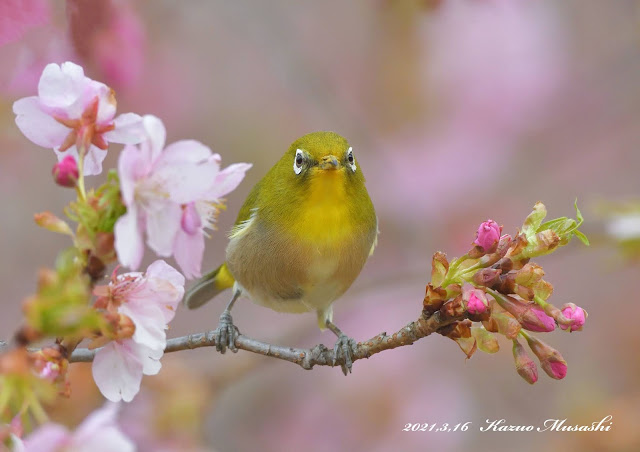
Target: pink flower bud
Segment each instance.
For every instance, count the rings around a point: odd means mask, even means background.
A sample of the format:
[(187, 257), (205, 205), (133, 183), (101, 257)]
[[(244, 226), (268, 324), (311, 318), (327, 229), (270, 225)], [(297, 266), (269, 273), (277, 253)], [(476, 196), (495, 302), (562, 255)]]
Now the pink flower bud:
[(548, 376), (555, 379), (562, 379), (566, 376), (567, 370), (567, 363), (559, 352), (542, 341), (532, 336), (527, 335), (526, 338), (529, 345), (534, 354), (537, 356), (543, 369)]
[(467, 309), (470, 314), (481, 314), (486, 311), (486, 306), (482, 300), (478, 297), (477, 297), (475, 293), (472, 293), (469, 300), (467, 304)]
[(181, 221), (181, 227), (187, 234), (192, 235), (199, 231), (202, 226), (202, 222), (199, 214), (195, 206), (195, 203), (192, 202), (183, 206), (183, 209)]
[(470, 285), (466, 285), (463, 287), (462, 298), (465, 303), (468, 313), (474, 315), (478, 315), (483, 313), (487, 310), (488, 306), (488, 301), (486, 297), (486, 293), (482, 289), (477, 289)]
[(477, 237), (473, 243), (481, 247), (485, 253), (491, 252), (496, 248), (500, 238), (502, 227), (492, 220), (487, 220), (480, 225), (477, 232)]
[(74, 187), (78, 178), (79, 173), (76, 161), (73, 156), (69, 155), (53, 166), (52, 175), (54, 176), (54, 180), (58, 185), (66, 187)]
[(560, 324), (560, 327), (564, 330), (569, 330), (569, 332), (578, 331), (582, 330), (582, 326), (584, 325), (587, 315), (587, 313), (580, 307), (572, 303), (569, 303), (562, 306), (562, 314), (568, 319), (573, 320), (573, 325), (568, 325)]
[(524, 328), (531, 331), (542, 332), (550, 332), (555, 330), (556, 324), (554, 319), (546, 314), (543, 309), (536, 305), (530, 305), (530, 309), (525, 314), (522, 318), (521, 323)]
[(516, 340), (513, 341), (513, 354), (517, 372), (524, 380), (533, 385), (538, 379), (538, 372), (536, 364), (526, 352), (525, 348)]
[(525, 330), (540, 332), (550, 332), (555, 330), (556, 324), (554, 319), (546, 314), (543, 309), (533, 303), (525, 303), (513, 297), (508, 296), (494, 297), (500, 306), (515, 317)]

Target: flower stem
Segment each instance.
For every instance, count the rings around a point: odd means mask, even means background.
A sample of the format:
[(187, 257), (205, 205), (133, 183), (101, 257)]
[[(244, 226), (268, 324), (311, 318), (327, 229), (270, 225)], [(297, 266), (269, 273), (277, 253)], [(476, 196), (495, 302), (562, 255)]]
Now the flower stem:
[(519, 335), (520, 335), (528, 341), (530, 339), (530, 335), (527, 333), (522, 329), (519, 331)]
[(441, 285), (439, 285), (443, 288), (445, 288), (450, 284), (454, 282), (457, 278), (457, 271), (459, 267), (464, 261), (468, 259), (468, 254), (466, 254), (453, 261), (448, 270), (447, 275)]
[(548, 303), (539, 296), (535, 294), (534, 298), (534, 302), (543, 309), (549, 305), (549, 303)]
[(86, 193), (84, 181), (84, 162), (86, 151), (84, 147), (80, 147), (78, 150), (78, 177), (77, 186), (76, 186), (79, 198), (83, 201), (86, 201)]
[(28, 392), (25, 397), (28, 401), (30, 410), (38, 424), (44, 424), (49, 420), (48, 416), (39, 401), (34, 392)]
[(496, 302), (504, 308), (504, 304), (508, 302), (504, 295), (500, 293), (495, 290), (488, 287), (483, 287), (484, 290), (494, 298)]

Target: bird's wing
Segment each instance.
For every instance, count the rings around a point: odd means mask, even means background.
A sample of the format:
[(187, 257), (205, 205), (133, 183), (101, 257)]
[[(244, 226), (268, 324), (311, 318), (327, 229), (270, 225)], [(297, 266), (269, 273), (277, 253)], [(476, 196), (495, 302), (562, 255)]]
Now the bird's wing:
[(378, 243), (378, 237), (380, 230), (379, 232), (378, 225), (378, 218), (376, 215), (376, 228), (375, 237), (372, 245), (369, 252), (369, 256), (371, 256), (373, 254), (376, 247)]
[(263, 182), (261, 180), (253, 187), (246, 199), (239, 212), (238, 216), (234, 225), (234, 228), (238, 226), (244, 222), (248, 221), (257, 207), (257, 203), (259, 192), (259, 188)]

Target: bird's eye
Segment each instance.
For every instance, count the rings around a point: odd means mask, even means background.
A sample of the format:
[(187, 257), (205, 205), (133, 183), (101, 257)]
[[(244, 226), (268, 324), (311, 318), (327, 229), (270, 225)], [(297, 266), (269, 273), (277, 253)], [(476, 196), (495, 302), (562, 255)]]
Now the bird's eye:
[(301, 173), (303, 167), (304, 161), (304, 154), (302, 150), (298, 149), (297, 148), (294, 161), (293, 168), (295, 174), (297, 175)]
[(357, 168), (355, 162), (355, 160), (353, 154), (352, 148), (350, 147), (347, 152), (347, 160), (349, 165), (353, 172), (355, 172)]

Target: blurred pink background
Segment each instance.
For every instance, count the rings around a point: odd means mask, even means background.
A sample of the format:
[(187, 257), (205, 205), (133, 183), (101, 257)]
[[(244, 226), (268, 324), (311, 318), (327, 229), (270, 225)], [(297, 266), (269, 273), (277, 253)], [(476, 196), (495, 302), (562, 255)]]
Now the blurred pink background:
[[(67, 1), (28, 1), (30, 21), (0, 40), (0, 155), (0, 231), (1, 339), (9, 338), (21, 320), (21, 300), (33, 291), (38, 267), (50, 266), (68, 239), (37, 228), (32, 214), (48, 209), (60, 215), (74, 193), (52, 184), (53, 152), (33, 145), (16, 128), (11, 107), (16, 98), (34, 94), (44, 64), (71, 60), (83, 65), (88, 76), (111, 85), (117, 92), (119, 112), (153, 113), (165, 120), (169, 142), (185, 138), (200, 140), (222, 155), (223, 164), (244, 161), (255, 164), (239, 188), (229, 198), (205, 254), (205, 269), (223, 261), (226, 237), (246, 194), (297, 137), (314, 130), (334, 130), (351, 140), (380, 220), (379, 247), (354, 285), (334, 306), (336, 324), (357, 340), (396, 330), (418, 316), (433, 252), (443, 250), (451, 257), (465, 253), (480, 222), (491, 217), (513, 234), (537, 199), (546, 203), (551, 218), (571, 214), (577, 196), (594, 243), (589, 249), (576, 242), (549, 257), (538, 258), (555, 290), (551, 301), (558, 306), (572, 301), (590, 312), (584, 331), (569, 335), (559, 330), (543, 339), (560, 350), (570, 366), (564, 381), (552, 381), (544, 375), (531, 387), (515, 373), (509, 342), (501, 341), (502, 351), (493, 355), (478, 353), (468, 362), (453, 341), (437, 335), (357, 363), (348, 379), (336, 368), (301, 369), (291, 364), (243, 352), (220, 356), (212, 348), (166, 355), (160, 376), (144, 378), (145, 389), (123, 414), (123, 422), (142, 450), (318, 450), (452, 450), (532, 451), (542, 449), (640, 451), (639, 331), (632, 320), (640, 314), (635, 284), (639, 268), (623, 261), (613, 246), (599, 238), (598, 202), (637, 198), (640, 161), (640, 10), (637, 2), (484, 0), (271, 2), (251, 1)], [(299, 347), (335, 343), (331, 333), (317, 331), (315, 316), (279, 314), (242, 300), (234, 310), (234, 320), (243, 333), (268, 342)], [(602, 433), (480, 433), (486, 419), (506, 419), (509, 424), (538, 426), (547, 418), (567, 419), (567, 424), (590, 424), (612, 414), (613, 430)], [(85, 366), (76, 365), (74, 396), (54, 409), (55, 418), (72, 426), (101, 401)], [(180, 310), (171, 325), (170, 337), (213, 329), (227, 299), (222, 297), (199, 311)], [(402, 432), (406, 423), (461, 423), (473, 421), (468, 432)], [(115, 167), (120, 146), (112, 144), (104, 168)], [(156, 258), (147, 250), (147, 264)]]

